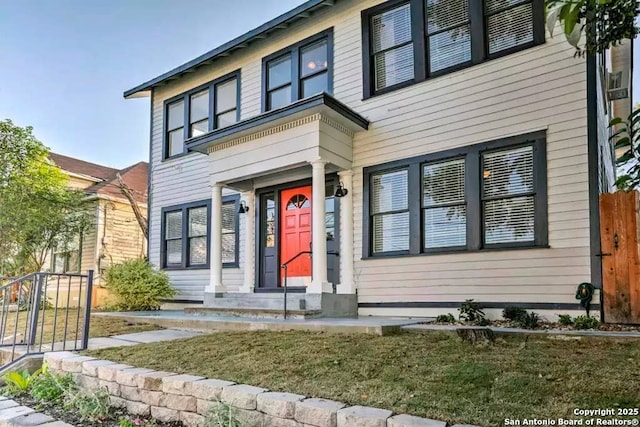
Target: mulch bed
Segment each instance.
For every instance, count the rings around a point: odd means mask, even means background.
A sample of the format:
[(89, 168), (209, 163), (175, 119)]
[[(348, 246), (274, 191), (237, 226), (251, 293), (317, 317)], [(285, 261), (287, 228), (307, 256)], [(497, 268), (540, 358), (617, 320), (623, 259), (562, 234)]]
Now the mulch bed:
[(82, 419), (76, 412), (66, 410), (60, 405), (50, 404), (37, 401), (26, 394), (25, 396), (15, 397), (11, 398), (21, 405), (29, 407), (38, 412), (48, 415), (57, 420), (79, 427), (120, 427), (120, 419), (127, 418), (131, 420), (139, 419), (141, 421), (140, 426), (157, 427), (183, 427), (182, 422), (172, 422), (166, 423), (151, 419), (150, 417), (145, 417), (129, 415), (124, 409), (112, 407), (109, 415), (107, 419), (96, 421)]
[[(586, 329), (589, 330), (609, 331), (622, 332), (640, 332), (640, 325), (607, 324), (600, 324), (599, 329)], [(564, 325), (557, 322), (540, 322), (537, 328), (533, 330), (563, 330), (567, 331), (572, 330), (581, 330), (569, 325)], [(491, 322), (486, 326), (490, 327), (507, 328), (519, 328), (518, 326), (507, 320), (496, 320)], [(438, 322), (431, 323), (437, 325), (464, 326), (468, 326), (471, 324), (458, 321), (454, 323)]]

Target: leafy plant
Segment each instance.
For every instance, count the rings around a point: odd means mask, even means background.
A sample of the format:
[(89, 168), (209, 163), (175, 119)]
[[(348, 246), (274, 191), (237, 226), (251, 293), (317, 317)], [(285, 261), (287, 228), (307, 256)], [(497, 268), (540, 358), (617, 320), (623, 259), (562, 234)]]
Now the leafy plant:
[(42, 372), (34, 381), (31, 388), (30, 393), (33, 398), (41, 402), (60, 403), (63, 399), (64, 395), (72, 390), (74, 384), (72, 376), (69, 374), (62, 376), (52, 373), (49, 369), (47, 365), (43, 365)]
[(142, 426), (144, 421), (140, 420), (142, 419), (136, 418), (132, 420), (128, 418), (121, 418), (119, 422), (119, 427), (133, 427)]
[(619, 118), (615, 118), (611, 121), (609, 126), (614, 131), (610, 138), (615, 145), (616, 150), (624, 149), (623, 153), (616, 161), (621, 171), (616, 181), (617, 188), (626, 191), (636, 189), (640, 184), (640, 108), (636, 108), (629, 116), (626, 120)]
[(161, 304), (160, 299), (175, 297), (176, 291), (170, 284), (166, 273), (156, 270), (145, 259), (136, 259), (127, 261), (110, 267), (107, 271), (106, 278), (106, 287), (110, 289), (116, 298), (115, 308), (119, 310), (131, 311), (158, 310)]
[(525, 313), (521, 315), (514, 321), (515, 325), (521, 328), (528, 329), (536, 329), (539, 325), (539, 315), (534, 312), (527, 313), (525, 310)]
[(476, 302), (472, 299), (468, 299), (463, 302), (458, 310), (459, 312), (459, 319), (467, 322), (476, 323), (480, 321), (485, 318), (485, 314), (482, 310), (480, 304)]
[(571, 315), (565, 314), (561, 314), (557, 316), (559, 317), (558, 321), (561, 325), (568, 326), (572, 326), (574, 323), (574, 321)]
[(512, 307), (506, 307), (503, 311), (502, 316), (507, 320), (512, 321), (516, 321), (523, 316), (527, 315), (527, 311), (524, 309), (519, 307), (515, 307), (511, 306)]
[(579, 315), (574, 320), (574, 328), (579, 330), (594, 329), (599, 329), (600, 321), (596, 318), (584, 315)]
[[(552, 36), (556, 23), (560, 22), (567, 41), (576, 48), (576, 54), (582, 56), (586, 53), (594, 54), (602, 52), (611, 47), (621, 43), (624, 39), (633, 39), (639, 34), (640, 30), (636, 24), (635, 19), (638, 14), (637, 0), (546, 0), (546, 6), (547, 28)], [(585, 35), (585, 42), (581, 43), (582, 35)]]
[(491, 324), (491, 321), (485, 317), (480, 317), (482, 318), (478, 318), (474, 323), (474, 325), (479, 326), (487, 326)]
[(82, 418), (86, 420), (97, 421), (104, 420), (109, 415), (110, 405), (110, 397), (106, 388), (101, 388), (91, 392), (73, 391), (66, 393), (64, 403), (64, 408), (70, 411), (75, 411)]
[(30, 389), (36, 378), (41, 374), (42, 370), (40, 369), (31, 374), (26, 370), (9, 372), (3, 376), (3, 380), (5, 381), (6, 385), (3, 391), (12, 396), (20, 396), (26, 394)]
[(223, 403), (218, 401), (209, 410), (205, 416), (204, 424), (203, 427), (243, 427), (232, 407)]
[(439, 323), (455, 323), (456, 321), (455, 317), (453, 314), (449, 313), (448, 314), (438, 315), (436, 319), (436, 322)]

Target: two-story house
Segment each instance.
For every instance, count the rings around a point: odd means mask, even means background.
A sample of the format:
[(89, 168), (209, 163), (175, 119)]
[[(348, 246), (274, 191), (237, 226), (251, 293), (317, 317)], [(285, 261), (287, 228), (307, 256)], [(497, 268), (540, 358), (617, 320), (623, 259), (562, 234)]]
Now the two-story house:
[(563, 36), (551, 37), (545, 30), (543, 0), (310, 0), (285, 14), (166, 73), (123, 93), (126, 98), (149, 97), (151, 102), (149, 219), (150, 223), (149, 261), (167, 272), (180, 293), (175, 302), (213, 308), (264, 308), (281, 299), (285, 280), (293, 308), (317, 315), (430, 315), (451, 311), (466, 299), (474, 299), (490, 310), (516, 305), (547, 314), (577, 310), (575, 287), (582, 282), (601, 283), (599, 249), (598, 194), (611, 189), (614, 173), (601, 75), (602, 58), (577, 58)]

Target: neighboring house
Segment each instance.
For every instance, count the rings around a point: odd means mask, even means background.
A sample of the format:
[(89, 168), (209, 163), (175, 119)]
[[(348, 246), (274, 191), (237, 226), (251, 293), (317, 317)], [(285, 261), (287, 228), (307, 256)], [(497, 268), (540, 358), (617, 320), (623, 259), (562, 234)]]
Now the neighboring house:
[[(124, 93), (126, 98), (151, 98), (149, 261), (166, 271), (179, 292), (176, 302), (213, 308), (266, 306), (284, 287), (282, 264), (302, 251), (309, 251), (287, 266), (287, 283), (293, 309), (311, 308), (324, 315), (387, 315), (422, 316), (454, 311), (464, 299), (475, 299), (491, 310), (516, 305), (549, 314), (580, 309), (573, 295), (579, 282), (601, 283), (598, 194), (612, 190), (614, 171), (607, 126), (610, 112), (601, 78), (606, 75), (609, 56), (577, 58), (562, 34), (552, 38), (545, 30), (543, 0), (390, 0), (312, 0), (197, 58)], [(629, 59), (615, 66), (629, 69)]]
[(146, 217), (147, 205), (147, 193), (148, 163), (140, 162), (121, 170), (95, 164), (50, 152), (50, 159), (68, 178), (68, 187), (85, 191), (90, 208), (95, 212), (95, 218), (88, 232), (78, 238), (76, 244), (63, 251), (53, 251), (49, 269), (57, 273), (85, 273), (89, 270), (94, 270), (94, 282), (93, 305), (101, 305), (107, 295), (107, 291), (99, 286), (103, 284), (105, 271), (108, 266), (130, 259), (146, 257), (146, 240), (127, 198), (122, 194), (117, 178), (118, 173), (124, 182), (131, 190), (142, 212)]

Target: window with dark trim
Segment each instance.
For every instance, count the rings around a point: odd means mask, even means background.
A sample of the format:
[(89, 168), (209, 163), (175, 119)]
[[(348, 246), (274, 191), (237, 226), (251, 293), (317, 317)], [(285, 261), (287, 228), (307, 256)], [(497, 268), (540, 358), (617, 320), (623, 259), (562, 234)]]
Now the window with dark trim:
[(235, 72), (165, 101), (164, 114), (165, 129), (163, 159), (174, 157), (185, 154), (185, 147), (184, 142), (188, 139), (202, 135), (210, 131), (228, 126), (240, 120), (240, 71)]
[(364, 99), (384, 93), (501, 56), (544, 43), (544, 0), (392, 0), (362, 12), (364, 92)]
[(263, 94), (262, 111), (268, 111), (282, 107), (301, 99), (323, 92), (332, 93), (333, 77), (333, 43), (332, 30), (330, 29), (273, 54), (263, 59)]
[[(161, 256), (163, 269), (186, 269), (209, 268), (210, 233), (211, 217), (211, 201), (203, 201), (169, 207), (162, 209), (162, 237)], [(238, 206), (239, 196), (225, 196), (223, 199), (222, 216), (222, 258), (224, 267), (238, 267), (238, 245), (239, 241), (238, 228)]]
[(498, 140), (371, 167), (364, 169), (364, 182), (363, 253), (365, 257), (421, 254), (503, 248), (532, 247), (544, 247), (548, 246), (546, 155), (545, 131)]

